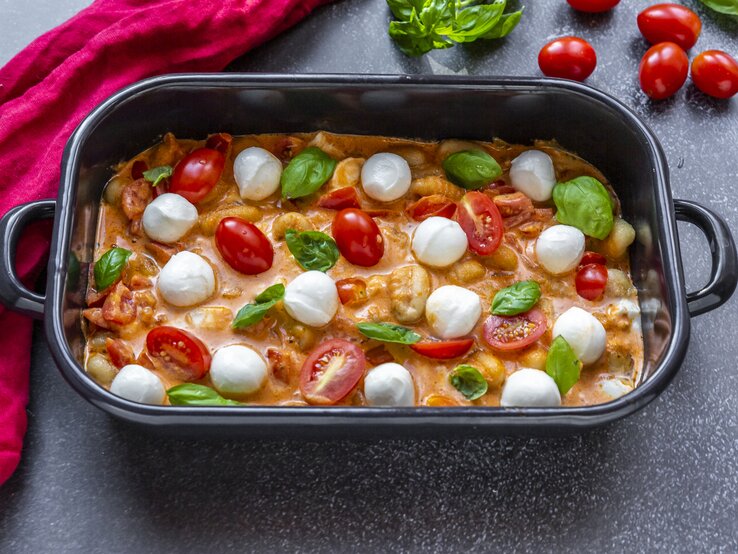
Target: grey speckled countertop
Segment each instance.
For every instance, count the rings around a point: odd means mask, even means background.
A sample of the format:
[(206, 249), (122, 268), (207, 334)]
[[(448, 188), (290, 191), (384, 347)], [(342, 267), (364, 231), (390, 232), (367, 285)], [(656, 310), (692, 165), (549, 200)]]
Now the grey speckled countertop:
[[(722, 309), (693, 320), (691, 344), (681, 372), (661, 398), (627, 420), (586, 435), (554, 440), (509, 438), (442, 442), (385, 441), (379, 442), (186, 441), (147, 436), (116, 422), (78, 397), (60, 378), (37, 326), (33, 352), (29, 432), (19, 472), (0, 490), (0, 553), (64, 552), (383, 551), (702, 551), (737, 552), (738, 546), (738, 345), (735, 323), (738, 303), (735, 298)], [(667, 151), (675, 197), (692, 199), (716, 209), (738, 230), (738, 97), (729, 102), (712, 101), (688, 85), (672, 99), (654, 105), (637, 89), (637, 62), (646, 48), (637, 31), (634, 15), (650, 3), (644, 0), (625, 1), (608, 15), (575, 15), (563, 0), (529, 1), (520, 27), (506, 41), (431, 54), (423, 60), (404, 58), (385, 36), (388, 14), (383, 0), (346, 0), (323, 9), (295, 29), (233, 64), (233, 69), (249, 71), (393, 73), (456, 72), (484, 75), (537, 75), (536, 52), (549, 37), (572, 33), (589, 38), (597, 50), (600, 64), (589, 82), (626, 102), (653, 128)], [(0, 0), (0, 63), (8, 59), (28, 41), (87, 3), (82, 0)], [(703, 16), (703, 33), (695, 50), (723, 48), (738, 56), (738, 21), (710, 13), (694, 0), (685, 0)], [(680, 228), (689, 289), (697, 288), (710, 273), (706, 243), (696, 231), (683, 224)]]

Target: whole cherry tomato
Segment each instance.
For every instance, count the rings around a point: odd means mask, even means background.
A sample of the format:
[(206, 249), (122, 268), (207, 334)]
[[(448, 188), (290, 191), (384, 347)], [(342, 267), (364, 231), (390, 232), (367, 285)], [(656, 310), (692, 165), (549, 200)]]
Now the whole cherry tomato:
[(209, 137), (206, 142), (206, 147), (216, 150), (220, 152), (226, 156), (231, 145), (233, 138), (231, 134), (225, 133), (217, 133)]
[(673, 42), (663, 42), (651, 47), (642, 58), (639, 69), (639, 78), (642, 90), (651, 98), (657, 100), (668, 98), (677, 92), (685, 82), (688, 74), (689, 62), (686, 54), (682, 48)]
[(490, 255), (495, 252), (501, 243), (504, 231), (504, 225), (499, 210), (493, 201), (486, 195), (476, 190), (465, 194), (458, 205), (456, 217), (459, 224), (467, 235), (469, 249), (475, 253), (482, 256)]
[(604, 255), (591, 251), (585, 251), (583, 256), (579, 263), (579, 267), (581, 267), (590, 264), (597, 264), (606, 265), (607, 261)]
[(607, 11), (613, 8), (618, 4), (620, 0), (567, 0), (569, 5), (576, 10), (591, 13), (597, 13)]
[(158, 326), (149, 331), (146, 338), (146, 348), (150, 357), (157, 361), (167, 370), (187, 380), (199, 380), (210, 370), (211, 356), (209, 350), (202, 341), (187, 331), (169, 326)]
[(484, 323), (483, 332), (485, 339), (492, 348), (502, 351), (508, 351), (522, 349), (537, 341), (545, 332), (547, 328), (547, 320), (543, 312), (535, 308), (527, 312), (512, 316), (502, 316), (492, 315)]
[(312, 351), (302, 366), (299, 386), (301, 394), (311, 404), (327, 405), (334, 404), (348, 395), (354, 388), (363, 375), (366, 365), (366, 360), (363, 351), (356, 345), (344, 339), (331, 339), (322, 343)]
[(685, 50), (690, 49), (696, 42), (701, 31), (701, 21), (696, 13), (684, 6), (670, 3), (664, 3), (651, 6), (640, 12), (637, 18), (638, 27), (645, 39), (652, 44), (657, 44), (663, 42), (673, 42)]
[(691, 64), (691, 74), (694, 84), (704, 93), (717, 98), (726, 99), (738, 93), (738, 62), (725, 52), (717, 50), (708, 50), (697, 55)]
[(372, 218), (364, 211), (352, 208), (348, 208), (340, 211), (335, 217), (332, 224), (332, 233), (341, 254), (352, 264), (367, 267), (375, 265), (380, 261), (384, 253), (384, 240), (379, 228)]
[(456, 204), (447, 197), (438, 193), (433, 195), (425, 196), (410, 205), (406, 209), (406, 213), (412, 218), (417, 221), (422, 221), (433, 216), (452, 218), (457, 208)]
[(225, 157), (220, 151), (210, 148), (198, 148), (183, 158), (174, 168), (170, 183), (169, 192), (179, 194), (191, 202), (196, 203), (202, 200), (214, 187), (220, 178), (225, 164)]
[(471, 338), (459, 339), (440, 341), (422, 341), (409, 346), (412, 350), (426, 357), (434, 359), (452, 359), (463, 355), (469, 351), (475, 341)]
[(580, 38), (572, 36), (566, 36), (554, 40), (546, 44), (540, 51), (538, 57), (538, 63), (541, 70), (546, 76), (564, 78), (583, 81), (594, 71), (597, 61), (595, 50), (588, 42)]
[(216, 229), (215, 236), (216, 247), (227, 263), (235, 270), (248, 275), (253, 275), (266, 271), (272, 266), (274, 253), (273, 248), (268, 238), (253, 224), (243, 219), (236, 217), (226, 217), (220, 221)]
[(607, 268), (603, 265), (598, 263), (592, 263), (585, 265), (579, 267), (575, 278), (575, 282), (577, 293), (582, 297), (589, 300), (595, 300), (603, 295), (607, 284), (608, 276)]

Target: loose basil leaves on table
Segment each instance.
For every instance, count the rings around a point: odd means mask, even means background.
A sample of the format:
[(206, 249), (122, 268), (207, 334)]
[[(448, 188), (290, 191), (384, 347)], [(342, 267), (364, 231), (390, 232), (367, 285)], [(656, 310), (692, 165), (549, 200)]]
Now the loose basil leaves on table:
[(577, 358), (569, 343), (562, 336), (558, 336), (553, 341), (549, 349), (546, 361), (546, 373), (553, 378), (557, 385), (559, 390), (562, 395), (566, 394), (574, 385), (579, 380), (582, 364)]
[(553, 190), (553, 199), (557, 209), (556, 218), (560, 223), (570, 225), (579, 229), (586, 235), (599, 239), (605, 239), (612, 229), (614, 221), (612, 200), (609, 193), (602, 183), (593, 177), (581, 176), (569, 181), (556, 184)]
[(184, 383), (173, 387), (167, 390), (168, 399), (172, 405), (194, 406), (239, 406), (244, 404), (234, 400), (227, 399), (221, 396), (212, 388), (202, 385), (191, 383)]
[(232, 323), (233, 329), (241, 329), (257, 323), (262, 320), (269, 310), (273, 307), (284, 297), (285, 289), (284, 284), (278, 283), (267, 288), (263, 292), (256, 296), (255, 301), (242, 307), (236, 315)]
[(384, 342), (388, 342), (408, 345), (416, 343), (422, 338), (419, 334), (408, 328), (389, 323), (360, 323), (356, 326), (362, 334), (372, 339)]
[(502, 315), (511, 316), (526, 312), (532, 308), (538, 301), (541, 295), (541, 290), (539, 285), (536, 281), (530, 280), (518, 282), (511, 286), (504, 288), (497, 292), (492, 302), (490, 312), (495, 315)]
[(310, 270), (315, 270), (325, 272), (332, 268), (339, 258), (339, 251), (335, 241), (329, 236), (321, 232), (315, 231), (310, 231), (300, 232), (290, 229), (285, 232), (285, 238), (288, 248), (299, 264), (303, 269)]
[(480, 150), (466, 150), (451, 154), (444, 160), (442, 165), (448, 179), (455, 184), (469, 190), (476, 190), (492, 182), (502, 174), (502, 169), (496, 160), (487, 153)]
[(143, 176), (147, 181), (151, 182), (152, 186), (155, 187), (163, 180), (171, 176), (173, 172), (173, 168), (167, 164), (163, 166), (159, 166), (143, 172)]
[(105, 290), (119, 279), (124, 268), (128, 260), (133, 253), (126, 249), (118, 247), (113, 247), (104, 254), (94, 265), (95, 288), (99, 291)]
[(488, 387), (488, 383), (480, 372), (474, 366), (464, 364), (456, 367), (449, 375), (449, 381), (467, 400), (475, 400), (486, 394)]
[(310, 195), (318, 190), (332, 175), (338, 163), (318, 147), (308, 147), (293, 158), (284, 170), (281, 176), (282, 197), (290, 199), (294, 199)]

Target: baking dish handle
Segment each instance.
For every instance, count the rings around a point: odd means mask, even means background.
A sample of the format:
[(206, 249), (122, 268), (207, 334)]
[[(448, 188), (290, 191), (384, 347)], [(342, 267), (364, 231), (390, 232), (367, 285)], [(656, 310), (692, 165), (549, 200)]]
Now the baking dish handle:
[(676, 219), (696, 225), (704, 234), (708, 241), (711, 253), (712, 263), (711, 275), (708, 283), (701, 290), (687, 293), (687, 305), (691, 316), (696, 316), (715, 309), (727, 301), (735, 291), (738, 280), (738, 257), (734, 240), (727, 224), (721, 216), (699, 204), (684, 200), (674, 200)]
[(37, 318), (43, 318), (45, 296), (29, 290), (22, 284), (15, 270), (15, 257), (17, 244), (21, 234), (26, 225), (36, 220), (54, 217), (56, 203), (54, 200), (42, 200), (24, 204), (16, 207), (7, 212), (0, 220), (0, 238), (2, 249), (0, 256), (0, 302), (12, 310)]

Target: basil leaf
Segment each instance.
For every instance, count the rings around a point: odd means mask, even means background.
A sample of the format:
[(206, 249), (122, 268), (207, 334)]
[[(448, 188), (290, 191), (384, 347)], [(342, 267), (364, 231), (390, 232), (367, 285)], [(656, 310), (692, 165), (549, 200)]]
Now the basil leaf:
[(738, 15), (738, 0), (701, 0), (701, 2), (711, 9), (720, 13), (731, 15)]
[(327, 154), (318, 147), (308, 147), (292, 159), (281, 175), (282, 197), (292, 199), (307, 196), (317, 191), (332, 175), (337, 163)]
[(173, 172), (173, 168), (167, 164), (163, 166), (159, 166), (143, 172), (143, 176), (147, 181), (151, 182), (153, 187), (155, 187), (163, 180), (171, 176)]
[(464, 364), (458, 366), (450, 373), (449, 378), (450, 383), (468, 400), (475, 400), (486, 394), (488, 387), (488, 383), (480, 372), (474, 366)]
[(272, 301), (277, 301), (281, 300), (284, 296), (285, 291), (285, 287), (282, 283), (277, 283), (267, 288), (263, 292), (256, 296), (255, 301), (257, 303), (264, 303)]
[(425, 0), (387, 0), (387, 3), (394, 16), (401, 21), (409, 21), (411, 18), (411, 14), (413, 10), (419, 13), (422, 9)]
[(472, 6), (458, 11), (454, 22), (449, 32), (445, 34), (451, 39), (458, 43), (472, 42), (485, 35), (491, 31), (495, 26), (501, 17), (505, 6), (505, 0), (497, 0), (495, 3)]
[(94, 268), (95, 286), (98, 291), (102, 291), (106, 289), (118, 280), (128, 260), (133, 253), (125, 248), (115, 247), (109, 250), (95, 263)]
[(537, 302), (541, 295), (541, 290), (539, 284), (535, 281), (529, 280), (515, 283), (511, 286), (504, 288), (497, 292), (492, 302), (491, 313), (495, 315), (502, 315), (511, 316), (526, 312), (532, 308)]
[(486, 39), (496, 39), (506, 37), (518, 24), (522, 16), (523, 10), (521, 10), (502, 15), (493, 28), (481, 38)]
[(556, 184), (553, 190), (553, 198), (557, 209), (556, 218), (560, 223), (574, 226), (579, 229), (586, 235), (599, 239), (605, 239), (612, 229), (614, 222), (612, 200), (607, 190), (601, 182), (594, 178), (586, 176), (581, 176), (566, 182)]
[(339, 258), (340, 254), (335, 241), (329, 236), (321, 232), (313, 231), (299, 232), (292, 229), (288, 229), (285, 234), (285, 238), (288, 248), (302, 268), (308, 270), (315, 270), (325, 272), (332, 268)]
[(255, 298), (255, 302), (243, 306), (236, 315), (231, 325), (235, 329), (241, 329), (257, 323), (263, 319), (269, 310), (275, 306), (283, 297), (285, 292), (284, 284), (278, 283), (267, 288)]
[(416, 343), (423, 338), (419, 334), (408, 328), (389, 323), (360, 323), (356, 326), (362, 334), (372, 339), (384, 342), (388, 342), (408, 345)]
[(173, 387), (167, 390), (168, 399), (172, 405), (194, 406), (239, 406), (244, 404), (234, 400), (227, 399), (221, 396), (212, 388), (202, 385), (191, 383), (185, 383)]
[(469, 190), (476, 190), (498, 178), (502, 173), (502, 169), (496, 160), (488, 154), (480, 150), (466, 150), (449, 155), (444, 161), (442, 165), (448, 179), (455, 184)]
[(549, 349), (546, 361), (546, 373), (554, 379), (562, 396), (567, 393), (579, 379), (582, 364), (577, 358), (574, 352), (566, 340), (561, 336), (557, 336), (553, 341)]

